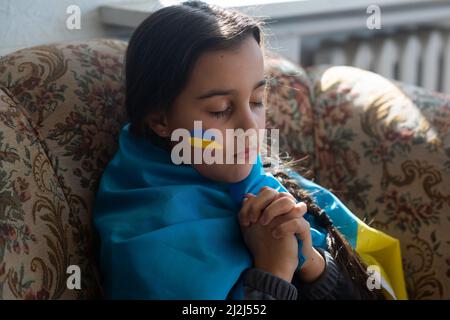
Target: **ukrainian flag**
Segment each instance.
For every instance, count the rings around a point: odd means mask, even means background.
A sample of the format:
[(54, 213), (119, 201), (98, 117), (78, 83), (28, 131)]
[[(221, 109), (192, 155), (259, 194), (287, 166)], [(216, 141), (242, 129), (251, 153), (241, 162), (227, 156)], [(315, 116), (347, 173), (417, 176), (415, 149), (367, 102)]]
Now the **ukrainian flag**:
[(407, 300), (407, 293), (404, 278), (399, 240), (369, 226), (362, 221), (356, 216), (331, 192), (309, 180), (304, 178), (296, 172), (291, 170), (291, 175), (295, 177), (299, 181), (302, 188), (309, 192), (316, 202), (329, 216), (333, 221), (334, 224), (360, 256), (367, 265), (374, 267), (374, 270), (379, 271), (379, 275), (373, 275), (380, 278), (380, 285), (386, 298), (392, 300)]

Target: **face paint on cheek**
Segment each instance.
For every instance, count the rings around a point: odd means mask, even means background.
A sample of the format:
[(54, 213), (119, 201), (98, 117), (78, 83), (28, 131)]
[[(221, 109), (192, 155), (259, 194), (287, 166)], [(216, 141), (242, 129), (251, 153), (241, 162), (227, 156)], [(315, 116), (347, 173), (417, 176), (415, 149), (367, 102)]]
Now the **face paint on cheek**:
[(223, 145), (216, 141), (214, 134), (213, 134), (206, 132), (206, 130), (201, 129), (199, 130), (191, 130), (190, 133), (190, 144), (194, 147), (204, 149), (207, 147), (210, 149), (223, 149)]

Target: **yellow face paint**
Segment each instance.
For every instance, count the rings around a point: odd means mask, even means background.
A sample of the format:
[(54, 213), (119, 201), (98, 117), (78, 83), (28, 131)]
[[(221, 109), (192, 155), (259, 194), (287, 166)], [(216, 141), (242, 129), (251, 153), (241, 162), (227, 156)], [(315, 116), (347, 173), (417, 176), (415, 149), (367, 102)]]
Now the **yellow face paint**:
[(192, 146), (204, 149), (209, 146), (209, 148), (217, 149), (221, 149), (223, 148), (221, 144), (217, 143), (216, 141), (198, 138), (192, 137), (190, 139), (190, 143)]
[(204, 130), (192, 130), (190, 131), (191, 137), (189, 140), (190, 144), (195, 147), (199, 148), (204, 149), (207, 147), (215, 149), (223, 149), (223, 146), (219, 143), (218, 142), (213, 140), (212, 137), (213, 136), (209, 137), (205, 134)]

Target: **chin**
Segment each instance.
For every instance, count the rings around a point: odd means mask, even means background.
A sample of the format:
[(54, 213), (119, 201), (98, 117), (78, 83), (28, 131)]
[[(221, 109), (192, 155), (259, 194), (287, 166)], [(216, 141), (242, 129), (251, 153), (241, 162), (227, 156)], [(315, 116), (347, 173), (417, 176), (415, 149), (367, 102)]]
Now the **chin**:
[(234, 164), (227, 173), (227, 178), (228, 176), (227, 182), (232, 183), (240, 182), (241, 181), (248, 177), (253, 166), (253, 164)]

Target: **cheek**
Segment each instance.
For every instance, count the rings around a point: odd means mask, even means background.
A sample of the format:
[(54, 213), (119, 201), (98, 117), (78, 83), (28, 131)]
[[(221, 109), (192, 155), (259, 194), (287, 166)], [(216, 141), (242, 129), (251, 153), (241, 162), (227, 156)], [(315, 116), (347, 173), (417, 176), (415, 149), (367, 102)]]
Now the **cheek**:
[[(256, 143), (262, 141), (262, 137), (258, 135), (267, 135), (267, 132), (261, 130), (266, 128), (266, 119), (265, 110), (258, 111), (260, 112), (255, 112), (254, 119), (256, 127), (254, 128), (256, 133), (255, 140)], [(225, 128), (218, 129), (221, 130), (223, 139), (224, 157), (226, 150), (230, 150), (233, 154), (237, 151), (236, 146), (237, 148), (237, 137), (234, 138), (234, 142), (232, 139), (227, 139), (226, 130)], [(239, 137), (244, 140), (244, 136)], [(230, 138), (233, 136), (230, 134)]]
[(260, 129), (264, 129), (266, 126), (266, 112), (265, 114), (266, 110), (264, 109), (263, 109), (260, 116), (258, 116), (258, 126)]
[(258, 109), (255, 112), (255, 120), (257, 128), (258, 129), (264, 129), (266, 126), (266, 107), (262, 107), (264, 108)]

